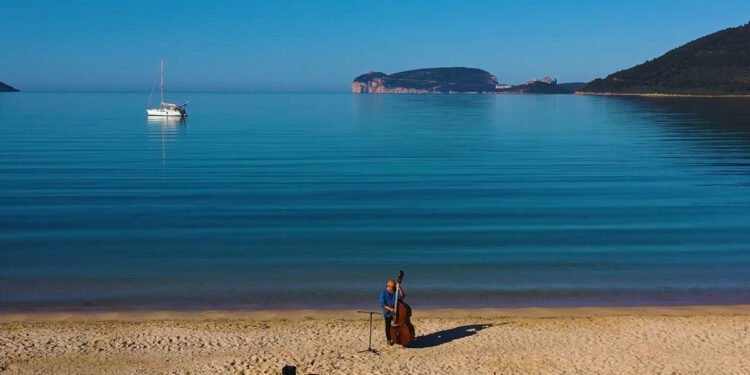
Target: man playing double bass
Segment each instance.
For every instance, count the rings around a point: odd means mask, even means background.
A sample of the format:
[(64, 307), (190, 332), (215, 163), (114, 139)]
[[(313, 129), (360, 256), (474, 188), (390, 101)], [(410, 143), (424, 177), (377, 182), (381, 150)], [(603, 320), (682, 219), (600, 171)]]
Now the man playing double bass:
[(380, 305), (383, 311), (385, 322), (385, 332), (388, 345), (393, 345), (393, 342), (390, 336), (390, 330), (394, 309), (396, 292), (399, 292), (399, 300), (404, 299), (405, 294), (399, 283), (392, 279), (387, 281), (385, 288), (381, 291), (379, 299)]

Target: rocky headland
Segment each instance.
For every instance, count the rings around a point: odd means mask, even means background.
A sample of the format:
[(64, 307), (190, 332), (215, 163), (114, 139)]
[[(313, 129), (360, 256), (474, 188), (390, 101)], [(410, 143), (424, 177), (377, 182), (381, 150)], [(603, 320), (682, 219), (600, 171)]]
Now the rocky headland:
[(352, 92), (359, 94), (373, 93), (378, 94), (429, 94), (446, 93), (517, 94), (521, 93), (538, 94), (570, 94), (584, 84), (558, 84), (555, 78), (547, 77), (516, 85), (500, 83), (496, 76), (482, 69), (462, 67), (441, 67), (412, 70), (391, 74), (370, 71), (355, 78), (352, 83)]
[(670, 51), (659, 57), (631, 68), (614, 73), (604, 78), (594, 80), (578, 91), (582, 94), (615, 95), (705, 96), (750, 96), (750, 23), (743, 26), (722, 30), (695, 40)]
[(18, 92), (19, 90), (13, 87), (2, 82), (0, 82), (0, 92)]

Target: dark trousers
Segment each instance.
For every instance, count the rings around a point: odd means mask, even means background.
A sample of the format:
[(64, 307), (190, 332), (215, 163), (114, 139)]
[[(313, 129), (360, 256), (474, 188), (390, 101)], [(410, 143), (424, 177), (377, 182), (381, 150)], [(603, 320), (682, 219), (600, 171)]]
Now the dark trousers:
[(385, 324), (385, 333), (387, 340), (391, 341), (390, 332), (390, 330), (392, 318), (388, 316), (384, 316)]

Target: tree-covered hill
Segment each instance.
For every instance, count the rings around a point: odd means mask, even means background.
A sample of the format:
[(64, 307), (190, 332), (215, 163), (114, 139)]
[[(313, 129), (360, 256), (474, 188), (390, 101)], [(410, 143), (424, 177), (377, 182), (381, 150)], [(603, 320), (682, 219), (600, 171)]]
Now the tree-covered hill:
[(692, 41), (657, 58), (631, 68), (614, 73), (605, 78), (592, 81), (579, 91), (589, 93), (678, 94), (713, 95), (750, 94), (750, 23), (743, 26), (723, 30)]
[(429, 68), (406, 71), (388, 75), (378, 72), (369, 72), (355, 78), (352, 84), (352, 91), (356, 93), (392, 93), (396, 92), (427, 93), (470, 92), (493, 92), (498, 83), (495, 76), (481, 69), (461, 67), (446, 67), (444, 68)]
[(2, 82), (0, 82), (0, 92), (18, 92), (19, 90), (13, 87)]

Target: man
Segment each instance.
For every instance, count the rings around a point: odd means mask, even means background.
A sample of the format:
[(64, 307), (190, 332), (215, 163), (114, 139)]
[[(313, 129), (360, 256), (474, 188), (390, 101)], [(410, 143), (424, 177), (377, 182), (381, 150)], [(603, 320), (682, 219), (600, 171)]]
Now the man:
[(406, 295), (397, 282), (393, 280), (388, 280), (385, 288), (381, 291), (379, 299), (380, 305), (383, 311), (385, 322), (385, 332), (388, 345), (393, 345), (393, 341), (391, 340), (390, 333), (391, 321), (393, 317), (396, 292), (397, 290), (399, 294), (399, 300), (403, 299)]

